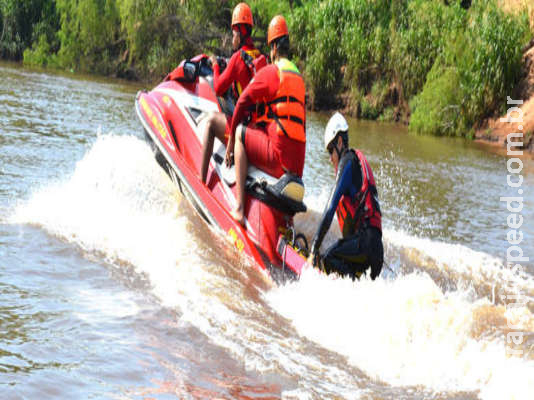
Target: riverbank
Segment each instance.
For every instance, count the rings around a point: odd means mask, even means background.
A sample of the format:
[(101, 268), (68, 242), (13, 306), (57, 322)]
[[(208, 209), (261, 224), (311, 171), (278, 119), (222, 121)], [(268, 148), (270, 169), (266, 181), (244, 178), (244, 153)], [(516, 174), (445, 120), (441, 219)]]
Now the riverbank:
[[(500, 143), (505, 136), (497, 120), (506, 109), (503, 99), (512, 93), (527, 101), (533, 94), (514, 90), (521, 81), (520, 87), (533, 87), (526, 67), (533, 57), (524, 54), (522, 47), (534, 36), (534, 6), (525, 0), (449, 1), (409, 0), (402, 3), (385, 0), (301, 1), (249, 0), (255, 19), (254, 37), (264, 38), (270, 18), (280, 13), (286, 16), (291, 34), (292, 56), (305, 76), (310, 110), (342, 110), (348, 115), (362, 119), (401, 122), (417, 133), (444, 136), (459, 136)], [(28, 65), (117, 77), (143, 82), (149, 86), (164, 77), (181, 60), (201, 52), (231, 55), (229, 20), (237, 0), (221, 3), (171, 0), (153, 7), (149, 0), (129, 1), (109, 0), (104, 8), (89, 0), (74, 3), (63, 0), (47, 0), (34, 3), (34, 9), (14, 1), (12, 7), (0, 7), (0, 58), (21, 60)], [(258, 47), (267, 54), (269, 49), (259, 40)], [(529, 108), (525, 102), (525, 118), (531, 118)]]
[[(511, 133), (523, 133), (523, 139), (515, 138), (516, 141), (522, 142), (522, 146), (516, 146), (522, 149), (527, 156), (534, 157), (534, 37), (523, 49), (521, 77), (519, 82), (512, 92), (510, 97), (514, 100), (523, 102), (517, 105), (522, 111), (522, 122), (514, 124), (500, 120), (506, 118), (506, 115), (498, 115), (487, 119), (482, 122), (480, 128), (477, 129), (475, 136), (476, 141), (490, 145), (489, 148), (493, 148), (496, 152), (501, 153), (506, 152), (508, 142), (506, 137)], [(531, 30), (534, 30), (534, 4), (528, 3), (524, 0), (501, 0), (500, 5), (506, 12), (517, 13), (521, 8), (526, 8), (529, 16)], [(511, 113), (511, 118), (519, 118), (519, 112)], [(519, 130), (518, 125), (521, 125), (523, 129)]]
[[(511, 114), (512, 119), (521, 117), (522, 121), (519, 123), (511, 123), (504, 121), (506, 115), (499, 116), (485, 120), (480, 129), (477, 130), (475, 137), (477, 141), (488, 143), (499, 149), (506, 148), (508, 142), (506, 137), (511, 133), (523, 133), (523, 140), (514, 139), (518, 141), (522, 142), (522, 146), (517, 146), (534, 158), (534, 38), (524, 49), (522, 75), (520, 82), (514, 90), (512, 100), (522, 101), (522, 104), (516, 104), (521, 109), (522, 115), (517, 112)], [(522, 130), (517, 129), (520, 124), (522, 126)]]

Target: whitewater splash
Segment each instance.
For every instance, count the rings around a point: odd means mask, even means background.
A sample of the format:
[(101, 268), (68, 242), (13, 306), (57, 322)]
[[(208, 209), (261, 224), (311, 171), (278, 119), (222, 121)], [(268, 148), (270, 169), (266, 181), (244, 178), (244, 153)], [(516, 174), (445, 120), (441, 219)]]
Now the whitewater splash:
[[(311, 389), (327, 397), (333, 393), (353, 398), (367, 383), (354, 378), (350, 371), (341, 370), (310, 353), (299, 334), (332, 351), (347, 356), (348, 361), (370, 377), (396, 386), (421, 385), (436, 391), (478, 391), (483, 399), (528, 398), (533, 391), (534, 364), (530, 359), (506, 358), (503, 330), (506, 315), (503, 306), (495, 305), (492, 296), (481, 296), (469, 285), (458, 285), (452, 290), (436, 282), (432, 274), (446, 274), (447, 279), (455, 279), (459, 276), (471, 277), (473, 282), (499, 279), (499, 260), (463, 247), (416, 238), (401, 232), (385, 230), (386, 257), (399, 276), (394, 279), (363, 280), (358, 282), (320, 275), (315, 271), (307, 271), (300, 281), (265, 292), (262, 299), (250, 299), (250, 281), (246, 276), (237, 278), (230, 271), (241, 271), (231, 257), (221, 257), (219, 246), (210, 257), (211, 243), (203, 243), (194, 233), (192, 219), (183, 211), (185, 204), (173, 184), (157, 164), (149, 147), (136, 137), (101, 135), (77, 166), (72, 175), (38, 190), (28, 200), (17, 207), (10, 221), (37, 225), (90, 253), (96, 252), (113, 265), (128, 264), (148, 279), (152, 292), (164, 306), (177, 308), (182, 322), (194, 325), (215, 343), (227, 349), (251, 369), (267, 372), (283, 371), (301, 377), (302, 387), (295, 391), (305, 393)], [(319, 206), (325, 202), (325, 195), (315, 195), (305, 200), (312, 212), (297, 218), (297, 224), (310, 238), (320, 216)], [(515, 310), (523, 318), (525, 331), (534, 332), (534, 322), (528, 309)], [(415, 272), (402, 269), (400, 254), (406, 250), (415, 262)], [(529, 290), (533, 287), (531, 277), (518, 277), (516, 283)], [(327, 241), (337, 237), (334, 227)], [(283, 326), (280, 315), (288, 319), (288, 326)]]
[[(232, 257), (236, 253), (232, 245), (225, 246), (210, 237), (203, 243), (194, 232), (194, 219), (183, 209), (189, 209), (173, 184), (156, 162), (149, 146), (135, 137), (101, 135), (78, 163), (72, 175), (35, 191), (28, 200), (19, 204), (9, 222), (37, 225), (60, 238), (75, 244), (90, 255), (95, 254), (118, 269), (126, 264), (148, 280), (151, 293), (157, 297), (163, 306), (176, 310), (180, 323), (196, 327), (214, 343), (226, 349), (249, 368), (259, 371), (278, 371), (281, 365), (289, 373), (302, 373), (303, 368), (311, 370), (318, 362), (314, 357), (297, 353), (286, 355), (287, 337), (273, 337), (273, 331), (279, 327), (279, 316), (267, 309), (257, 293), (262, 282), (251, 268), (246, 269)], [(351, 377), (333, 367), (323, 366), (324, 370), (349, 382)], [(225, 249), (230, 249), (229, 256), (225, 255)], [(332, 382), (318, 384), (333, 386)]]
[[(349, 363), (362, 369), (372, 378), (398, 386), (422, 385), (440, 392), (475, 391), (483, 399), (530, 399), (534, 390), (534, 354), (528, 354), (528, 347), (524, 359), (506, 356), (506, 318), (514, 321), (527, 336), (534, 332), (534, 317), (526, 307), (507, 310), (501, 305), (496, 305), (493, 299), (478, 297), (472, 285), (450, 291), (441, 287), (425, 272), (418, 271), (405, 273), (400, 268), (395, 279), (378, 278), (375, 282), (367, 278), (357, 282), (332, 276), (326, 276), (314, 270), (305, 272), (298, 282), (274, 289), (265, 295), (269, 304), (292, 322), (298, 332), (331, 350), (347, 356)], [(386, 231), (384, 240), (390, 246), (410, 247), (427, 257), (443, 254), (442, 265), (464, 274), (467, 264), (476, 281), (478, 268), (482, 270), (488, 265), (494, 265), (496, 277), (501, 270), (497, 259), (461, 246), (423, 240), (393, 231)], [(516, 283), (524, 288), (532, 288), (532, 279), (528, 277), (516, 277)]]
[[(140, 273), (163, 274), (166, 279), (155, 279), (160, 283), (156, 289), (159, 297), (173, 306), (178, 300), (174, 283), (186, 277), (173, 275), (177, 261), (183, 258), (192, 261), (188, 264), (194, 266), (197, 244), (188, 233), (190, 222), (180, 211), (182, 199), (173, 184), (155, 162), (152, 151), (144, 142), (134, 137), (126, 136), (100, 135), (82, 160), (78, 162), (72, 175), (38, 190), (31, 196), (30, 200), (18, 206), (9, 222), (31, 224), (41, 226), (54, 235), (78, 245), (84, 252), (102, 254), (110, 264), (128, 263)], [(186, 265), (178, 271), (183, 274), (195, 276), (195, 269)]]
[(398, 254), (402, 252), (417, 263), (418, 267), (430, 273), (436, 272), (449, 280), (455, 282), (456, 286), (475, 285), (486, 289), (485, 295), (491, 297), (493, 302), (499, 302), (499, 293), (514, 293), (523, 292), (534, 306), (534, 278), (525, 272), (515, 273), (510, 268), (506, 268), (503, 259), (473, 250), (460, 244), (451, 244), (412, 236), (404, 232), (385, 229), (384, 234), (388, 244), (396, 249)]

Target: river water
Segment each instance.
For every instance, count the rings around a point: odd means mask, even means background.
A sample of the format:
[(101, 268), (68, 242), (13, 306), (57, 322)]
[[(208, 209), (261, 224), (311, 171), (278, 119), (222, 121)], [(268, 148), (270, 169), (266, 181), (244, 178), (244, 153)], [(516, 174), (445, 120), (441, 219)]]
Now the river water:
[[(508, 210), (499, 197), (518, 196), (517, 189), (508, 188), (506, 158), (469, 141), (410, 135), (403, 126), (351, 121), (351, 145), (362, 149), (373, 167), (382, 204), (387, 267), (377, 281), (352, 281), (307, 271), (298, 282), (275, 287), (259, 272), (239, 260), (229, 244), (218, 238), (180, 195), (154, 159), (134, 112), (134, 98), (139, 85), (88, 77), (29, 70), (13, 64), (0, 65), (0, 394), (7, 399), (67, 398), (72, 399), (278, 399), (532, 399), (534, 391), (534, 262), (523, 262), (523, 273), (506, 267)], [(322, 133), (329, 115), (309, 114), (305, 177), (308, 214), (297, 216), (296, 225), (311, 238), (335, 176), (322, 145)], [(523, 240), (519, 245), (525, 257), (534, 258), (534, 164), (528, 159), (523, 160)], [(507, 356), (507, 322), (524, 335), (515, 356)], [(518, 308), (504, 297), (517, 295)], [(336, 238), (335, 226), (326, 241)]]

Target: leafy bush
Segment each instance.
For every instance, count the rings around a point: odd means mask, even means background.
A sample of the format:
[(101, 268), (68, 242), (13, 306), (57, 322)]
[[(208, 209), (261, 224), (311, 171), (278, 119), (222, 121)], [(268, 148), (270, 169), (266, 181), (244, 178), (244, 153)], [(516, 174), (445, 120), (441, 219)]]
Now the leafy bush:
[(111, 59), (118, 54), (113, 45), (118, 38), (119, 16), (115, 0), (81, 0), (74, 2), (67, 0), (56, 0), (56, 5), (60, 15), (61, 27), (58, 33), (61, 45), (58, 54), (59, 66), (106, 74), (112, 71)]
[(186, 40), (177, 38), (186, 23), (184, 16), (185, 12), (179, 1), (162, 2), (155, 0), (145, 0), (141, 2), (134, 0), (118, 0), (122, 28), (125, 33), (127, 46), (129, 53), (129, 64), (136, 63), (143, 75), (156, 73), (160, 75), (173, 67), (169, 60), (177, 52), (185, 52), (189, 49), (185, 46)]
[(366, 90), (372, 87), (372, 82), (387, 74), (390, 49), (389, 32), (391, 17), (389, 1), (380, 0), (374, 1), (358, 0), (350, 2), (346, 12), (346, 20), (344, 26), (344, 32), (341, 45), (347, 58), (346, 74), (344, 78), (346, 86), (358, 85)]
[[(250, 5), (252, 11), (255, 25), (254, 36), (266, 39), (267, 31), (268, 26), (272, 18), (276, 15), (283, 15), (290, 24), (290, 19), (292, 7), (295, 7), (302, 5), (300, 1), (288, 2), (290, 1), (268, 0), (253, 0), (246, 3)], [(228, 25), (230, 22), (230, 15), (228, 18)], [(241, 1), (242, 0), (236, 1), (234, 5)], [(290, 33), (293, 33), (290, 25)], [(293, 6), (290, 4), (294, 2)]]
[(51, 61), (52, 56), (49, 42), (45, 34), (43, 34), (39, 37), (38, 41), (34, 42), (32, 48), (25, 49), (23, 57), (25, 65), (26, 64), (44, 66), (54, 64)]
[[(447, 2), (432, 0), (354, 0), (332, 1), (305, 1), (302, 7), (293, 12), (291, 27), (298, 43), (296, 47), (298, 56), (306, 61), (305, 75), (316, 105), (323, 103), (332, 104), (332, 98), (345, 89), (351, 94), (352, 109), (358, 109), (362, 117), (375, 118), (391, 105), (391, 95), (383, 88), (394, 87), (399, 90), (401, 104), (409, 102), (413, 107), (413, 127), (416, 131), (450, 135), (465, 133), (478, 121), (501, 107), (502, 100), (515, 84), (520, 73), (521, 48), (528, 37), (528, 21), (525, 12), (520, 17), (503, 13), (496, 0), (478, 1), (451, 0)], [(381, 84), (380, 94), (375, 93), (377, 81)], [(430, 116), (435, 121), (423, 121), (425, 115)], [(446, 81), (440, 73), (451, 80)]]
[(293, 27), (300, 21), (306, 20), (309, 25), (303, 29), (296, 29), (291, 34), (296, 42), (303, 41), (303, 45), (298, 45), (297, 51), (301, 58), (306, 59), (306, 74), (313, 99), (320, 102), (331, 103), (334, 96), (341, 86), (342, 77), (341, 68), (346, 60), (345, 51), (339, 46), (343, 34), (346, 11), (349, 1), (327, 0), (318, 4), (314, 2), (305, 3), (303, 10), (297, 13), (293, 20)]
[(465, 127), (462, 118), (461, 113), (463, 97), (463, 91), (460, 86), (460, 80), (457, 70), (453, 68), (442, 70), (438, 68), (430, 73), (430, 78), (426, 84), (421, 94), (415, 97), (411, 103), (412, 114), (410, 122), (410, 128), (419, 133), (431, 133), (439, 135), (455, 135)]
[(454, 52), (462, 85), (465, 89), (466, 100), (463, 111), (468, 125), (474, 124), (482, 117), (487, 116), (495, 110), (504, 111), (506, 95), (510, 94), (520, 75), (521, 68), (522, 48), (524, 44), (528, 39), (528, 15), (524, 12), (518, 17), (504, 13), (493, 0), (484, 6), (478, 2), (474, 5), (472, 14), (465, 32), (465, 45), (463, 49), (455, 48)]
[(452, 135), (468, 135), (469, 130), (480, 121), (496, 111), (504, 111), (506, 95), (510, 94), (520, 75), (521, 67), (521, 47), (528, 37), (528, 20), (525, 13), (518, 21), (511, 15), (505, 13), (491, 0), (484, 7), (479, 3), (474, 4), (470, 13), (464, 30), (457, 31), (453, 40), (449, 41), (443, 54), (436, 59), (432, 72), (428, 77), (422, 91), (412, 102), (414, 111), (409, 125), (418, 132)]
[(35, 25), (44, 20), (44, 25), (50, 25), (52, 30), (58, 29), (55, 23), (55, 13), (54, 2), (49, 0), (27, 0), (23, 1), (15, 0), (0, 0), (0, 57), (18, 60), (22, 58), (23, 51), (31, 45), (32, 41), (38, 38), (42, 32), (37, 35), (33, 34)]
[(291, 34), (294, 38), (297, 57), (306, 61), (305, 73), (314, 102), (319, 105), (323, 103), (332, 104), (338, 91), (360, 85), (371, 89), (373, 79), (383, 75), (389, 52), (389, 37), (390, 5), (388, 0), (348, 0), (338, 1), (328, 0), (326, 1), (308, 1), (291, 13)]

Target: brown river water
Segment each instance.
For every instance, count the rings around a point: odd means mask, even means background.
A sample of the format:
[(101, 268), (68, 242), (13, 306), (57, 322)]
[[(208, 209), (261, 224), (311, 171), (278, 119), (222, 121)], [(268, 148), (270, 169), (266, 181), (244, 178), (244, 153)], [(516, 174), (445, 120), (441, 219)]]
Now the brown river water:
[[(0, 397), (8, 399), (461, 399), (533, 399), (534, 388), (534, 161), (522, 160), (522, 241), (517, 245), (528, 260), (515, 272), (506, 263), (509, 212), (500, 197), (519, 196), (517, 188), (508, 187), (506, 156), (493, 154), (471, 141), (411, 135), (404, 126), (350, 120), (350, 141), (367, 155), (376, 177), (384, 218), (385, 267), (379, 279), (354, 281), (307, 271), (299, 281), (274, 287), (260, 272), (241, 261), (225, 240), (210, 230), (158, 166), (134, 113), (134, 98), (141, 85), (70, 74), (59, 74), (0, 63)], [(335, 177), (321, 140), (329, 114), (308, 114), (305, 178), (307, 213), (296, 218), (297, 227), (311, 239)], [(507, 344), (508, 334), (515, 332), (516, 344)], [(336, 238), (336, 228), (332, 228), (326, 242)]]

